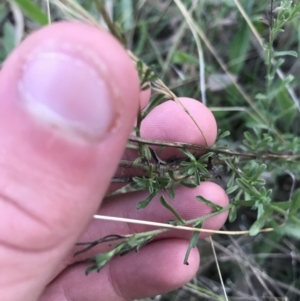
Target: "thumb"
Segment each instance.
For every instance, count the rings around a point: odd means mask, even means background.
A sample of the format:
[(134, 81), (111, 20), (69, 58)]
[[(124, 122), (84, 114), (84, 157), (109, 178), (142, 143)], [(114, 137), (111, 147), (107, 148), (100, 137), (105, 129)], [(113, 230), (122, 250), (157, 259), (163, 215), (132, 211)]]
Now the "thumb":
[(35, 300), (52, 277), (59, 264), (91, 219), (105, 193), (119, 161), (136, 116), (139, 96), (139, 80), (134, 66), (123, 47), (109, 34), (87, 25), (76, 23), (59, 23), (47, 27), (29, 36), (17, 50), (9, 57), (0, 73), (0, 175), (1, 179), (0, 184), (0, 290), (1, 300)]

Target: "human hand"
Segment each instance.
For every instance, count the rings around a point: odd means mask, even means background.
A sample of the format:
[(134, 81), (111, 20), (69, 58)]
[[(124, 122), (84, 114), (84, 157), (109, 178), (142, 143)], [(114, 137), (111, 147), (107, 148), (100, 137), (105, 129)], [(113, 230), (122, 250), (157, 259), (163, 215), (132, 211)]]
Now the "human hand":
[[(0, 299), (6, 301), (29, 300), (55, 301), (128, 300), (162, 293), (179, 287), (191, 279), (198, 269), (199, 255), (196, 249), (191, 250), (188, 267), (182, 264), (190, 236), (187, 232), (169, 231), (143, 248), (138, 252), (115, 258), (99, 273), (84, 276), (86, 265), (83, 261), (97, 252), (104, 251), (107, 246), (100, 246), (77, 257), (72, 256), (77, 249), (73, 245), (78, 241), (91, 241), (110, 234), (127, 234), (149, 230), (149, 226), (133, 225), (91, 220), (97, 209), (99, 214), (163, 222), (174, 217), (155, 200), (145, 210), (136, 210), (136, 204), (145, 197), (146, 193), (140, 192), (128, 195), (115, 197), (113, 201), (99, 207), (107, 191), (122, 154), (136, 117), (140, 98), (139, 81), (136, 71), (125, 50), (109, 34), (84, 24), (60, 23), (45, 28), (31, 35), (11, 54), (0, 72), (0, 147), (1, 151), (0, 214)], [(203, 138), (187, 114), (173, 102), (168, 102), (152, 111), (143, 123), (143, 137), (203, 144)], [(192, 189), (178, 188), (174, 205), (184, 219), (189, 219), (209, 213), (211, 209), (196, 201), (194, 196), (201, 195), (223, 206), (229, 202), (225, 192), (214, 183), (202, 183), (199, 187)], [(188, 99), (182, 99), (184, 103), (195, 117), (209, 144), (213, 144), (217, 129), (213, 116), (201, 103)], [(204, 222), (206, 228), (219, 229), (227, 217), (225, 213)], [(172, 151), (166, 150), (163, 158), (173, 157)]]

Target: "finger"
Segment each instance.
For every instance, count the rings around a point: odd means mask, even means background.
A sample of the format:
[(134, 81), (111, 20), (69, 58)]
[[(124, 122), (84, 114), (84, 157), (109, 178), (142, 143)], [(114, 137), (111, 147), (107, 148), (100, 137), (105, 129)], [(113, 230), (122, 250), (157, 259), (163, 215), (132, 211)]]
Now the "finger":
[(189, 258), (189, 265), (184, 265), (183, 261), (188, 245), (188, 241), (181, 239), (170, 239), (155, 242), (139, 250), (139, 252), (133, 252), (121, 257), (115, 257), (99, 274), (93, 273), (87, 276), (84, 275), (86, 264), (78, 264), (70, 267), (60, 275), (56, 281), (49, 285), (40, 301), (65, 300), (82, 301), (80, 300), (91, 301), (97, 300), (102, 301), (111, 300), (118, 301), (133, 300), (164, 293), (180, 287), (189, 281), (196, 274), (199, 264), (199, 254), (197, 249), (192, 249)]
[(0, 258), (1, 274), (0, 283), (1, 299), (6, 300), (35, 300), (42, 288), (51, 278), (53, 273), (90, 220), (106, 191), (111, 178), (114, 173), (136, 116), (139, 98), (139, 82), (136, 70), (123, 47), (109, 34), (87, 25), (67, 23), (58, 23), (45, 28), (31, 35), (8, 59), (4, 65), (0, 75), (0, 140), (1, 158), (0, 209), (2, 213), (0, 221)]
[[(103, 204), (98, 213), (105, 216), (121, 217), (144, 221), (151, 221), (153, 222), (166, 223), (177, 218), (170, 211), (163, 207), (159, 200), (160, 195), (164, 195), (168, 203), (178, 212), (182, 219), (189, 220), (203, 217), (212, 213), (212, 208), (197, 200), (196, 196), (201, 196), (222, 207), (226, 207), (229, 202), (228, 197), (223, 189), (215, 183), (209, 182), (203, 182), (198, 187), (191, 189), (183, 187), (179, 187), (176, 191), (175, 199), (173, 200), (168, 197), (167, 193), (158, 194), (145, 209), (137, 209), (137, 204), (148, 196), (146, 192), (133, 193), (113, 198), (109, 203)], [(78, 242), (90, 242), (95, 241), (112, 234), (124, 235), (138, 233), (158, 229), (148, 225), (135, 224), (113, 221), (109, 221), (93, 220)], [(87, 246), (76, 246), (68, 258), (65, 260), (61, 270), (66, 266), (75, 262), (82, 261), (99, 253), (105, 252), (111, 249), (110, 244), (100, 244), (88, 251), (74, 257), (74, 253), (81, 250)], [(203, 229), (207, 229), (216, 230), (220, 229), (227, 219), (228, 212), (226, 211), (204, 221)], [(162, 239), (177, 238), (190, 240), (191, 235), (191, 231), (170, 230), (153, 239)], [(211, 234), (203, 232), (200, 235), (201, 239), (207, 237)]]
[[(175, 141), (206, 146), (211, 146), (215, 142), (217, 135), (217, 126), (215, 118), (210, 110), (200, 102), (190, 98), (182, 97), (179, 99), (184, 108), (179, 104), (173, 101), (166, 102), (154, 108), (145, 119), (142, 123), (141, 136), (149, 139), (173, 142)], [(175, 155), (183, 155), (176, 149), (166, 148), (159, 153), (164, 158), (168, 158)], [(188, 115), (186, 111), (190, 112)]]

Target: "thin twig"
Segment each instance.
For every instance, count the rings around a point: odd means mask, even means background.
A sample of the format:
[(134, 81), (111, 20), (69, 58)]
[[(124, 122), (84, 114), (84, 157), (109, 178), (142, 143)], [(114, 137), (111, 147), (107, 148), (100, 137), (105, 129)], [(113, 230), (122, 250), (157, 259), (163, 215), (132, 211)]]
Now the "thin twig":
[(215, 261), (221, 284), (224, 294), (226, 301), (229, 301), (226, 291), (226, 290), (223, 280), (220, 268), (218, 261), (217, 255), (215, 249), (212, 237), (210, 237), (210, 240), (211, 246), (215, 260)]
[[(125, 218), (116, 217), (110, 216), (98, 215), (94, 215), (94, 219), (113, 221), (117, 222), (130, 223), (142, 225), (146, 225), (150, 226), (159, 227), (167, 229), (172, 229), (188, 231), (192, 231), (215, 234), (228, 235), (242, 235), (249, 234), (249, 230), (239, 231), (224, 231), (220, 230), (202, 229), (191, 227), (186, 226), (174, 225), (163, 223), (154, 222)], [(271, 232), (275, 230), (272, 228), (265, 228), (260, 230), (260, 232)], [(229, 206), (222, 208), (222, 211), (226, 211), (228, 210), (230, 206)], [(219, 211), (216, 215), (221, 213)], [(195, 221), (199, 219), (199, 218), (195, 220)], [(188, 222), (191, 223), (191, 221)]]
[(164, 146), (172, 147), (177, 148), (183, 148), (201, 151), (205, 151), (212, 152), (219, 154), (225, 154), (235, 156), (239, 156), (251, 158), (256, 159), (256, 158), (263, 159), (282, 159), (290, 161), (292, 160), (296, 160), (300, 159), (300, 154), (289, 154), (285, 152), (280, 153), (266, 152), (257, 153), (251, 152), (240, 152), (232, 150), (220, 148), (214, 148), (193, 144), (178, 142), (171, 142), (156, 140), (142, 138), (134, 137), (130, 137), (128, 141), (143, 143), (151, 145)]

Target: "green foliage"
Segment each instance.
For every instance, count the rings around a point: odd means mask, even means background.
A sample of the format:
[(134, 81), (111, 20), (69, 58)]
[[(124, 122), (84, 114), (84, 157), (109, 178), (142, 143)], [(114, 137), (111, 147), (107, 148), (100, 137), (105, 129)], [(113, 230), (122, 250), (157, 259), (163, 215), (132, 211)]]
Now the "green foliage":
[(242, 22), (233, 38), (230, 49), (229, 53), (229, 57), (231, 61), (238, 59), (238, 62), (231, 67), (230, 70), (233, 73), (238, 74), (242, 68), (245, 61), (245, 58), (248, 52), (248, 50), (250, 46), (250, 30), (246, 22)]
[(181, 149), (182, 152), (188, 157), (189, 161), (184, 161), (180, 163), (180, 164), (182, 168), (182, 174), (189, 176), (193, 176), (194, 178), (194, 184), (199, 185), (200, 185), (200, 175), (203, 174), (208, 174), (208, 170), (207, 170), (205, 161), (214, 154), (212, 152), (208, 153), (197, 159), (187, 150), (185, 149)]
[(269, 208), (264, 212), (263, 212), (250, 228), (250, 235), (252, 236), (257, 235), (260, 231), (265, 225), (266, 223), (270, 218), (272, 210)]
[(114, 257), (117, 255), (124, 255), (132, 251), (138, 251), (140, 247), (141, 247), (150, 241), (158, 232), (152, 231), (152, 232), (140, 234), (136, 234), (132, 236), (124, 241), (120, 243), (113, 249), (112, 250), (105, 253), (102, 253), (88, 259), (88, 262), (92, 264), (86, 269), (86, 273), (87, 275), (95, 271), (100, 272), (103, 267)]
[(172, 63), (177, 64), (198, 64), (198, 60), (193, 56), (188, 53), (180, 51), (175, 51), (173, 56), (172, 59)]
[(162, 205), (174, 214), (174, 215), (177, 219), (179, 223), (183, 225), (184, 224), (184, 220), (180, 217), (179, 213), (168, 203), (163, 195), (160, 197), (160, 201)]
[(16, 45), (15, 40), (15, 29), (13, 25), (10, 22), (6, 22), (4, 26), (3, 42), (4, 50), (4, 57), (8, 56), (10, 52), (14, 49)]
[[(190, 240), (189, 244), (184, 260), (184, 264), (188, 265), (188, 260), (191, 250), (196, 247), (199, 239), (199, 233), (197, 232), (193, 232), (192, 236)], [(201, 226), (200, 224), (198, 228), (201, 228), (202, 227), (202, 223)]]
[(269, 134), (265, 133), (261, 134), (263, 133), (257, 131), (255, 132), (256, 136), (250, 134), (250, 132), (246, 131), (245, 133), (244, 131), (245, 140), (243, 140), (244, 145), (248, 147), (250, 150), (260, 152), (258, 151), (262, 151), (268, 148), (272, 148), (273, 145), (272, 144), (273, 140), (271, 136)]
[(145, 108), (141, 114), (142, 114), (142, 119), (143, 119), (150, 113), (152, 109), (159, 105), (163, 101), (165, 96), (163, 94), (159, 94), (155, 96), (150, 100), (150, 101), (146, 108)]
[(202, 196), (196, 196), (196, 199), (201, 202), (202, 202), (213, 209), (213, 211), (219, 211), (223, 208), (222, 207), (206, 199)]
[(146, 71), (143, 62), (139, 61), (137, 63), (137, 69), (140, 80), (141, 91), (146, 90), (150, 88), (149, 83), (149, 82), (153, 81), (159, 77), (150, 69), (151, 68), (146, 67)]
[(48, 23), (48, 19), (46, 14), (31, 0), (15, 0), (15, 1), (29, 18), (40, 25), (47, 25)]

